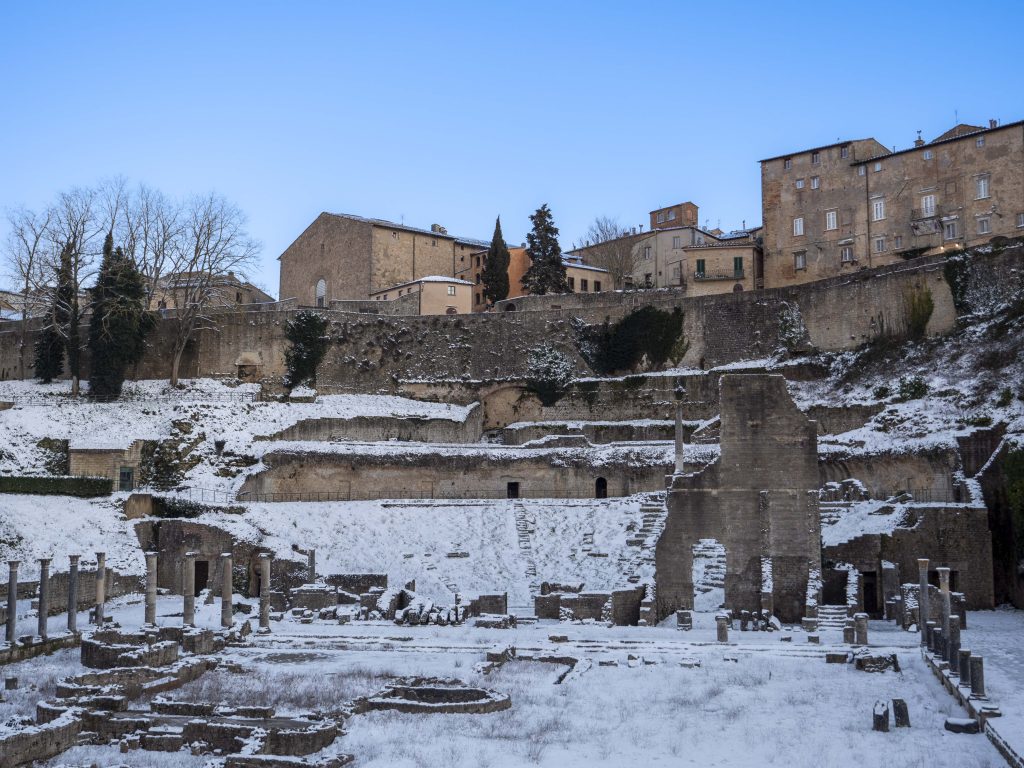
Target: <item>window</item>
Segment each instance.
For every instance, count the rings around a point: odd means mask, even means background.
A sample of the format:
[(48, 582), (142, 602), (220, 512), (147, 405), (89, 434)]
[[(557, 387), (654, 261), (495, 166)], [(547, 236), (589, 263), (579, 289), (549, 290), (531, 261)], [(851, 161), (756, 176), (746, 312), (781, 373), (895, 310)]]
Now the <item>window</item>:
[(570, 292), (574, 292), (575, 290), (575, 281), (574, 277), (569, 277), (567, 278), (568, 286), (570, 290)]
[(672, 249), (681, 249), (681, 236), (674, 236), (672, 242)]
[(393, 231), (392, 234), (392, 238), (396, 240), (398, 239), (398, 233), (397, 231)]
[(433, 237), (431, 243), (432, 247), (436, 247), (437, 245), (437, 239)]
[(643, 252), (645, 261), (646, 260), (650, 260), (651, 258), (651, 247), (649, 246), (645, 246)]
[(315, 302), (316, 306), (322, 308), (325, 306), (327, 285), (325, 279), (321, 279), (316, 283), (315, 290)]
[(883, 253), (886, 249), (886, 240), (884, 237), (874, 238), (874, 249), (875, 253)]
[(990, 194), (989, 183), (989, 176), (985, 175), (986, 176), (980, 176), (976, 178), (976, 199), (983, 199), (988, 198)]
[(477, 305), (481, 304), (481, 295), (479, 292), (475, 294), (475, 304)]
[(811, 189), (820, 189), (820, 177), (816, 176), (811, 177)]
[(1016, 220), (1016, 224), (1017, 228), (1024, 228), (1024, 212), (1017, 214)]
[(656, 219), (658, 224), (664, 223), (665, 220), (664, 216), (664, 212), (659, 212), (657, 215)]
[(894, 237), (894, 249), (898, 249), (902, 247), (903, 238), (901, 234)]
[(932, 150), (928, 149), (923, 151), (923, 156), (924, 160), (932, 160), (934, 156)]
[(743, 258), (742, 256), (738, 256), (733, 258), (733, 273), (735, 278), (742, 278), (744, 273)]
[(816, 151), (811, 153), (811, 163), (815, 165), (820, 164), (820, 152)]
[(981, 136), (976, 139), (976, 147), (980, 148), (985, 146), (985, 136)]
[(792, 168), (792, 159), (787, 157), (784, 161), (784, 169), (788, 170)]
[(794, 253), (794, 264), (795, 270), (806, 270), (806, 251), (799, 251)]
[(593, 292), (600, 292), (601, 290), (601, 282), (595, 280), (593, 284)]
[(802, 217), (798, 217), (793, 219), (793, 236), (804, 236), (804, 221)]
[(958, 235), (957, 221), (949, 221), (944, 223), (943, 231), (944, 235), (944, 239), (948, 241), (957, 239)]
[(977, 222), (977, 226), (978, 234), (982, 235), (987, 234), (991, 233), (990, 219), (988, 216), (978, 218)]
[(674, 284), (681, 284), (681, 265), (677, 263), (672, 268), (672, 279)]
[(873, 171), (876, 172), (880, 172), (882, 169), (882, 163), (880, 162), (875, 162), (873, 166)]
[(130, 491), (134, 489), (134, 469), (131, 467), (120, 467), (119, 472), (118, 484), (120, 491)]
[(696, 276), (703, 277), (706, 273), (706, 259), (698, 259), (696, 262)]
[(241, 304), (243, 300), (243, 297), (241, 292), (236, 292), (236, 303)]
[(831, 210), (826, 212), (825, 217), (825, 230), (837, 230), (837, 210)]
[(924, 217), (934, 216), (936, 208), (935, 203), (936, 199), (934, 194), (923, 195), (921, 199), (921, 215)]
[(843, 146), (840, 150), (840, 154), (842, 159), (848, 159), (849, 155), (849, 146)]
[(872, 221), (878, 221), (885, 219), (885, 199), (875, 199), (872, 204)]
[(477, 268), (481, 267), (481, 257), (476, 255), (475, 260), (475, 264)]
[(852, 246), (843, 246), (841, 249), (841, 263), (850, 263), (854, 261), (853, 254), (853, 250)]
[(587, 292), (588, 290), (588, 281), (587, 279), (583, 279), (581, 278), (580, 282), (581, 292)]
[(670, 210), (667, 217), (669, 221), (675, 220), (676, 216), (676, 211), (674, 210)]
[(805, 180), (802, 178), (796, 179), (794, 188), (799, 189), (803, 189), (805, 185)]
[(451, 296), (455, 296), (456, 294), (456, 286), (448, 286), (447, 289), (447, 295)]
[(866, 168), (864, 165), (860, 165), (859, 167), (858, 165), (858, 175), (863, 177), (866, 173)]

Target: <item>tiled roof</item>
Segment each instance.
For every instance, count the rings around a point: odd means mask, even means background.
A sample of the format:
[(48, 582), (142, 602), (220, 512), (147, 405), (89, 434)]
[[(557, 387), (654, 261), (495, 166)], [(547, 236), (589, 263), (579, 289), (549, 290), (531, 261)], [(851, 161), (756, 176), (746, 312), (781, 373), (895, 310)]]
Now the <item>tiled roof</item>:
[(462, 237), (398, 223), (382, 219), (364, 217), (352, 214), (340, 213), (330, 213), (329, 215), (372, 224), (377, 226), (422, 234), (454, 240), (458, 242), (473, 245), (488, 247), (491, 242), (472, 238)]

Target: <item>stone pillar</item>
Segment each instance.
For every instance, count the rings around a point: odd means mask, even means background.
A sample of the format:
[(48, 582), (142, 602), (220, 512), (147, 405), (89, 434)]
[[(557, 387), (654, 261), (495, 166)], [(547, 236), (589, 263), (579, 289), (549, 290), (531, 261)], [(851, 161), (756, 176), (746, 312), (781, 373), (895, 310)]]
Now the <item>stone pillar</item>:
[(308, 579), (309, 583), (316, 583), (316, 548), (311, 548), (308, 552), (308, 568), (309, 572)]
[(728, 642), (728, 616), (724, 614), (718, 614), (716, 616), (717, 638), (717, 642), (724, 643)]
[(961, 638), (960, 637), (960, 620), (959, 616), (951, 616), (949, 634), (947, 638), (947, 661), (949, 662), (951, 674), (955, 675), (959, 674), (959, 654)]
[(983, 663), (983, 657), (972, 655), (969, 660), (970, 673), (971, 698), (986, 699)]
[(96, 552), (97, 563), (97, 567), (95, 583), (95, 595), (96, 603), (95, 614), (96, 624), (101, 628), (104, 621), (106, 576), (105, 552)]
[(944, 639), (949, 637), (949, 621), (951, 613), (950, 574), (950, 569), (947, 567), (941, 567), (937, 569), (940, 583), (941, 617), (941, 625)]
[(260, 599), (259, 632), (264, 633), (269, 633), (270, 593), (271, 567), (272, 554), (268, 553), (260, 553)]
[(233, 619), (233, 563), (231, 553), (224, 553), (220, 555), (221, 563), (222, 576), (221, 597), (221, 626), (227, 628), (232, 627)]
[(855, 641), (857, 645), (868, 645), (868, 613), (858, 613), (854, 615), (855, 637)]
[(847, 619), (843, 628), (843, 642), (846, 644), (853, 645), (856, 641), (854, 619)]
[(970, 686), (971, 679), (970, 668), (970, 659), (972, 654), (970, 649), (961, 649), (959, 652), (958, 666), (961, 686)]
[(21, 561), (15, 560), (8, 561), (9, 569), (9, 573), (7, 603), (6, 641), (13, 646), (16, 639), (17, 611), (17, 600), (18, 568)]
[(182, 579), (183, 609), (183, 627), (195, 627), (195, 564), (196, 552), (186, 552), (184, 557)]
[(675, 389), (675, 429), (674, 433), (675, 445), (675, 474), (681, 474), (683, 471), (685, 455), (684, 440), (683, 417), (683, 398), (685, 395), (685, 390), (682, 386)]
[(928, 573), (929, 559), (918, 559), (919, 575), (919, 629), (921, 633), (920, 645), (925, 646), (929, 645), (929, 631), (926, 627), (930, 617), (929, 607), (928, 587)]
[(924, 624), (925, 638), (925, 644), (928, 651), (934, 651), (935, 649), (934, 644), (935, 634), (934, 630), (936, 629), (935, 622), (929, 621)]
[(38, 622), (37, 635), (43, 640), (48, 639), (48, 630), (47, 626), (48, 622), (49, 596), (49, 567), (51, 560), (50, 558), (42, 558), (38, 560), (40, 564)]
[(146, 578), (145, 615), (145, 624), (152, 626), (156, 625), (157, 580), (157, 552), (145, 552), (147, 573)]
[(78, 567), (79, 555), (69, 555), (70, 560), (68, 581), (68, 609), (67, 628), (70, 633), (77, 633), (78, 587)]

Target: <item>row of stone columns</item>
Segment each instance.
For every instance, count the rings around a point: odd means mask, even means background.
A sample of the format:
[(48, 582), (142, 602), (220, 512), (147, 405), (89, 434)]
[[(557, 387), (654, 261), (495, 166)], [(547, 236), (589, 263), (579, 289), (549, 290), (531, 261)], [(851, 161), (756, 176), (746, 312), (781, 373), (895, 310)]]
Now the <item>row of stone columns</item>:
[[(195, 563), (198, 552), (186, 552), (184, 559), (182, 581), (183, 605), (183, 627), (195, 627)], [(229, 629), (233, 623), (233, 558), (231, 553), (224, 553), (220, 555), (222, 577), (221, 592), (221, 626)], [(147, 625), (156, 626), (157, 577), (157, 552), (146, 552), (147, 567), (145, 621)], [(261, 559), (261, 568), (260, 599), (261, 603), (260, 628), (269, 631), (270, 554), (262, 554)], [(268, 607), (264, 610), (265, 601)], [(264, 613), (267, 617), (264, 623)]]
[[(42, 640), (48, 640), (48, 619), (50, 596), (49, 573), (51, 558), (39, 558), (40, 567), (37, 634)], [(8, 591), (8, 607), (5, 640), (12, 645), (16, 641), (18, 572), (20, 561), (11, 559), (8, 563), (9, 568)], [(67, 603), (67, 630), (72, 633), (77, 632), (78, 588), (78, 566), (80, 555), (69, 555), (69, 569)], [(101, 606), (104, 594), (105, 570), (105, 562), (103, 553), (97, 553), (98, 564), (97, 575), (97, 606), (98, 616), (102, 616)]]

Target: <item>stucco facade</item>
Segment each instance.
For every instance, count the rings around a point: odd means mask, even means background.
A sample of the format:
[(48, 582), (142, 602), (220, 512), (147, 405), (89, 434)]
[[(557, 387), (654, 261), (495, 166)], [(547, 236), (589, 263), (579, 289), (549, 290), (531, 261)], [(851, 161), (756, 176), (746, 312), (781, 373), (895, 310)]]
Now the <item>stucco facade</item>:
[[(442, 315), (469, 314), (472, 310), (474, 284), (464, 280), (434, 275), (418, 280), (392, 286), (371, 294), (370, 299), (375, 302), (387, 302), (399, 300), (412, 295), (419, 310), (413, 314), (424, 315)], [(412, 301), (406, 298), (406, 302)]]

